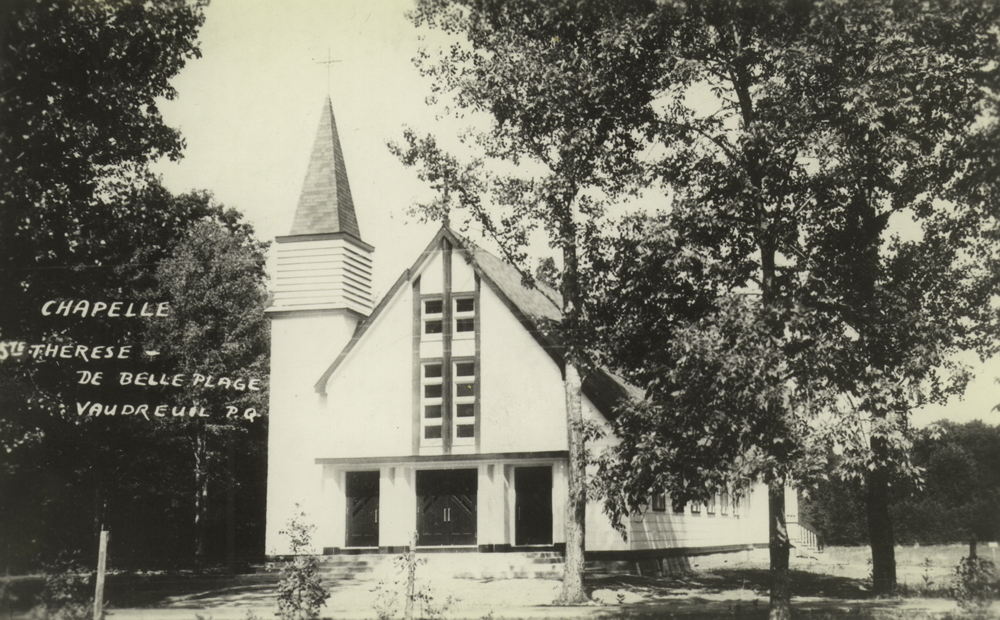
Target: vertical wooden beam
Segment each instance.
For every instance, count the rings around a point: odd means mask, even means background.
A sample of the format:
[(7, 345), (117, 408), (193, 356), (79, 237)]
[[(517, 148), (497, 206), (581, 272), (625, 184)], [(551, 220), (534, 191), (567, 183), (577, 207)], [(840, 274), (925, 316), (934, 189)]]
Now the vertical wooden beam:
[(450, 241), (444, 237), (442, 241), (443, 288), (443, 323), (442, 334), (443, 356), (442, 379), (443, 386), (442, 403), (442, 442), (444, 454), (450, 454), (452, 449), (453, 428), (454, 424), (452, 415), (453, 403), (452, 393), (454, 389), (454, 380), (452, 366), (453, 311), (452, 302), (452, 247)]
[(93, 612), (93, 620), (101, 620), (103, 616), (103, 602), (106, 565), (107, 547), (109, 535), (109, 531), (103, 529), (100, 534), (98, 564), (96, 578), (95, 594)]
[(481, 277), (476, 272), (475, 277), (475, 288), (474, 305), (475, 309), (474, 320), (475, 348), (475, 381), (474, 385), (475, 395), (474, 407), (475, 449), (477, 453), (481, 453), (481, 387), (483, 383), (483, 369), (481, 361)]
[(414, 455), (419, 454), (421, 440), (423, 429), (421, 405), (422, 401), (421, 388), (421, 354), (420, 350), (423, 327), (422, 316), (421, 281), (419, 276), (413, 280), (412, 289), (413, 324), (412, 357), (412, 451)]

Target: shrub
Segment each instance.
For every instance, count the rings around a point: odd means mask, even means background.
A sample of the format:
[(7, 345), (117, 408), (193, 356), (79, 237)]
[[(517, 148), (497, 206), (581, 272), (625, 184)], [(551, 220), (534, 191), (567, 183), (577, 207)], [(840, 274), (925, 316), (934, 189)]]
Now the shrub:
[(94, 599), (91, 594), (88, 573), (78, 561), (71, 558), (61, 557), (44, 568), (44, 586), (40, 595), (40, 604), (32, 609), (29, 618), (33, 620), (90, 620), (93, 616)]
[(281, 572), (281, 578), (278, 585), (278, 616), (284, 620), (314, 620), (318, 618), (320, 610), (330, 595), (323, 585), (319, 575), (319, 559), (311, 553), (311, 537), (315, 526), (304, 523), (306, 514), (300, 511), (291, 518), (281, 534), (289, 536), (291, 550), (296, 557), (291, 561), (286, 563)]
[(998, 592), (997, 572), (992, 561), (973, 556), (961, 559), (956, 569), (955, 581), (952, 591), (952, 597), (965, 612), (975, 618), (988, 618), (989, 609)]

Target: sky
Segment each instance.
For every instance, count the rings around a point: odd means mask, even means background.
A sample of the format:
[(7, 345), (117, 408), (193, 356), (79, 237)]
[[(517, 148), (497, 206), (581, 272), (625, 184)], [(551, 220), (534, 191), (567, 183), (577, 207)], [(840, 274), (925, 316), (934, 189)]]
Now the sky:
[[(430, 196), (426, 187), (388, 151), (387, 142), (402, 140), (404, 126), (435, 135), (444, 143), (462, 127), (454, 121), (438, 118), (439, 111), (424, 104), (432, 85), (418, 73), (411, 60), (423, 44), (433, 47), (445, 41), (436, 33), (419, 33), (405, 16), (413, 3), (403, 0), (211, 0), (200, 37), (203, 58), (192, 60), (173, 82), (179, 97), (160, 106), (167, 124), (180, 129), (188, 145), (180, 163), (162, 162), (155, 168), (172, 192), (209, 189), (221, 203), (240, 210), (255, 227), (259, 238), (269, 240), (289, 232), (324, 101), (330, 96), (341, 140), (362, 238), (375, 247), (373, 293), (378, 300), (432, 238), (437, 225), (420, 223), (408, 212), (415, 201)], [(917, 411), (912, 418), (919, 427), (946, 417), (958, 422), (980, 419), (994, 425), (1000, 422), (1000, 414), (991, 409), (1000, 402), (1000, 358), (983, 365), (969, 356), (978, 372), (963, 401)]]

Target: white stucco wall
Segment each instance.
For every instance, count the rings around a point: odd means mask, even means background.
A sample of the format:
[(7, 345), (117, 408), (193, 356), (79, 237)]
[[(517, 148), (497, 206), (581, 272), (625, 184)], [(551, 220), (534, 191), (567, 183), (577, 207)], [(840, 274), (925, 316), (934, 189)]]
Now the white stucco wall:
[(315, 523), (321, 522), (329, 509), (322, 500), (322, 471), (314, 463), (316, 453), (312, 439), (317, 437), (322, 424), (324, 405), (322, 397), (315, 391), (314, 384), (349, 340), (357, 322), (356, 315), (340, 312), (271, 314), (271, 370), (269, 390), (267, 515), (265, 548), (268, 553), (287, 553), (287, 538), (279, 534), (293, 514), (297, 502)]
[(488, 284), (484, 282), (480, 290), (481, 331), (481, 450), (486, 453), (567, 450), (563, 383), (559, 367), (520, 323)]
[(737, 511), (731, 504), (724, 515), (720, 502), (716, 501), (715, 514), (709, 514), (707, 507), (702, 505), (698, 513), (693, 512), (690, 504), (686, 506), (683, 514), (674, 514), (668, 496), (666, 512), (658, 512), (648, 509), (640, 515), (634, 515), (629, 522), (629, 548), (639, 550), (669, 547), (710, 547), (767, 543), (767, 490), (765, 485), (754, 485), (749, 493), (741, 499)]
[(412, 449), (412, 288), (405, 284), (388, 303), (364, 335), (331, 376), (326, 385), (327, 400), (321, 426), (313, 439), (316, 456), (322, 458), (348, 458), (410, 455)]

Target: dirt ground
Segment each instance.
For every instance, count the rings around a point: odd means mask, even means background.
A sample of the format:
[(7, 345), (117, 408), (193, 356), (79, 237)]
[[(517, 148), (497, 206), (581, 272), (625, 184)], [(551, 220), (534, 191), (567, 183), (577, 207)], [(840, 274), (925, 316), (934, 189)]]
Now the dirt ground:
[[(766, 619), (768, 600), (767, 552), (761, 552), (694, 558), (689, 573), (673, 575), (592, 574), (586, 579), (593, 603), (582, 607), (553, 607), (561, 583), (553, 579), (459, 579), (425, 570), (418, 574), (417, 588), (424, 596), (414, 616), (429, 618), (511, 619), (516, 618), (591, 618), (629, 620), (660, 618), (707, 618)], [(867, 590), (868, 564), (864, 549), (828, 549), (822, 554), (793, 553), (792, 562), (793, 613), (796, 618), (896, 620), (948, 620), (962, 618), (955, 603), (945, 597), (951, 573), (964, 549), (927, 547), (923, 549), (900, 549), (897, 553), (900, 581), (907, 595), (890, 599), (874, 599)], [(223, 620), (274, 617), (276, 594), (274, 581), (242, 580), (163, 582), (109, 598), (112, 604), (108, 617), (112, 620), (154, 619), (179, 620)], [(325, 618), (362, 619), (401, 617), (402, 584), (395, 583), (393, 575), (337, 581), (321, 617)], [(24, 612), (2, 618), (29, 618)], [(992, 608), (995, 617), (1000, 619), (1000, 604)]]

